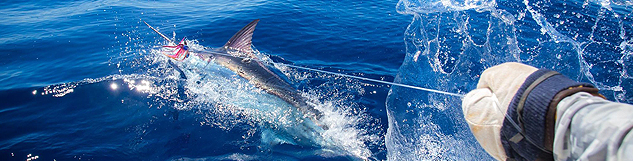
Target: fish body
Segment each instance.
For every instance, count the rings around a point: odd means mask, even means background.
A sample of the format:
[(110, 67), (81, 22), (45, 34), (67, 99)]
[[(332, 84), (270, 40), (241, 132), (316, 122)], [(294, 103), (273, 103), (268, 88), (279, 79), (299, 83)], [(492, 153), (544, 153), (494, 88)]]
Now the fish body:
[[(327, 126), (319, 124), (321, 118), (323, 114), (308, 103), (306, 98), (302, 96), (300, 92), (274, 72), (267, 66), (263, 64), (255, 54), (252, 48), (252, 36), (259, 19), (256, 19), (245, 26), (230, 38), (228, 42), (223, 46), (219, 48), (208, 49), (197, 51), (191, 49), (185, 48), (199, 58), (208, 62), (213, 61), (213, 62), (229, 69), (247, 80), (252, 84), (268, 93), (277, 96), (299, 110), (304, 116), (310, 119), (316, 124), (324, 130), (327, 130)], [(171, 42), (171, 40), (146, 23), (152, 29), (164, 38)], [(179, 45), (184, 42), (182, 40)], [(187, 45), (185, 40), (184, 45)]]

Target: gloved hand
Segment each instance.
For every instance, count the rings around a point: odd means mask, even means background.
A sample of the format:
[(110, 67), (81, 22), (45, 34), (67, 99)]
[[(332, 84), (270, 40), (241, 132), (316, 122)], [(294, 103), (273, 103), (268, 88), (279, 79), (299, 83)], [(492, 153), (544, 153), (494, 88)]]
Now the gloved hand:
[(462, 107), (466, 121), (477, 140), (486, 151), (498, 160), (506, 160), (506, 156), (505, 151), (501, 143), (500, 132), (507, 109), (517, 91), (521, 86), (529, 75), (537, 71), (537, 68), (523, 64), (514, 62), (510, 62), (491, 67), (485, 70), (481, 76), (476, 89), (471, 91), (463, 98)]

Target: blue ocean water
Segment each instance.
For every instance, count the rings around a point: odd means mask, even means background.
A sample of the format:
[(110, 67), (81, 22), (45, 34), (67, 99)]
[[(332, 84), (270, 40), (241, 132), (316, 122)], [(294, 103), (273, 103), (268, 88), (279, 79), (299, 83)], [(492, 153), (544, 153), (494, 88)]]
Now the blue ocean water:
[(185, 36), (197, 46), (220, 47), (239, 29), (254, 19), (261, 19), (255, 31), (253, 44), (265, 58), (281, 62), (379, 79), (392, 80), (405, 54), (402, 37), (411, 16), (398, 14), (394, 9), (395, 1), (358, 2), (354, 1), (316, 1), (312, 2), (280, 1), (106, 1), (80, 1), (30, 2), (8, 1), (0, 2), (0, 10), (4, 15), (0, 23), (4, 29), (0, 32), (1, 55), (0, 64), (0, 119), (0, 160), (23, 160), (37, 156), (41, 160), (163, 160), (200, 158), (214, 160), (319, 160), (363, 158), (385, 159), (386, 151), (383, 138), (386, 126), (385, 100), (389, 86), (365, 83), (355, 80), (323, 74), (279, 67), (292, 83), (322, 107), (331, 110), (327, 118), (340, 125), (330, 125), (329, 131), (318, 134), (297, 127), (297, 116), (288, 115), (286, 104), (261, 92), (217, 66), (211, 65), (201, 67), (190, 61), (181, 63), (190, 78), (186, 80), (177, 80), (178, 72), (168, 65), (167, 60), (157, 49), (167, 43), (140, 21), (148, 22), (170, 36), (175, 32), (178, 40)]
[[(462, 120), (459, 97), (373, 83), (339, 76), (292, 68), (283, 64), (290, 64), (382, 80), (397, 82), (462, 94), (474, 88), (479, 74), (483, 69), (503, 62), (518, 61), (539, 67), (558, 70), (574, 79), (595, 83), (610, 100), (633, 103), (630, 71), (633, 58), (631, 54), (631, 3), (604, 1), (459, 1), (298, 1), (130, 1), (102, 0), (104, 1), (0, 2), (0, 28), (0, 101), (0, 160), (247, 160), (420, 160), (480, 160), (491, 159), (477, 144)], [(318, 108), (326, 114), (322, 122), (330, 126), (329, 130), (315, 131), (310, 128), (313, 124), (292, 112), (292, 107), (275, 97), (267, 94), (220, 66), (190, 59), (176, 64), (183, 68), (188, 78), (184, 81), (158, 49), (167, 43), (143, 24), (143, 19), (167, 35), (179, 39), (186, 36), (194, 48), (221, 46), (243, 26), (255, 19), (261, 19), (253, 36), (253, 44), (262, 60), (269, 62)]]

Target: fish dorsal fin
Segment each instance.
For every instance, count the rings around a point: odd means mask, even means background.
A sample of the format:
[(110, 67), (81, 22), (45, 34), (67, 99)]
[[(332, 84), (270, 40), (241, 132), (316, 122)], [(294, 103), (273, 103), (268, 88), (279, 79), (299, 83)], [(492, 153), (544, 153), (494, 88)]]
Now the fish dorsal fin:
[(248, 54), (252, 54), (253, 51), (251, 47), (252, 43), (252, 39), (253, 33), (258, 22), (259, 22), (259, 18), (251, 22), (240, 30), (230, 38), (228, 42), (224, 45), (225, 48), (229, 48), (234, 50), (238, 50), (242, 52), (244, 52)]

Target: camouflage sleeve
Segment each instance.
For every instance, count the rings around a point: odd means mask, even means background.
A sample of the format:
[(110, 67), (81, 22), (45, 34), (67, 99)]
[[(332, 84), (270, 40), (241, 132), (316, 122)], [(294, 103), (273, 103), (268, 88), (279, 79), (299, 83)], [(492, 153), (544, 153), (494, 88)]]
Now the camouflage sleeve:
[(633, 105), (613, 102), (594, 96), (584, 92), (579, 92), (562, 100), (557, 107), (555, 137), (553, 147), (554, 156), (556, 160), (633, 160), (633, 133), (631, 133), (633, 126)]

